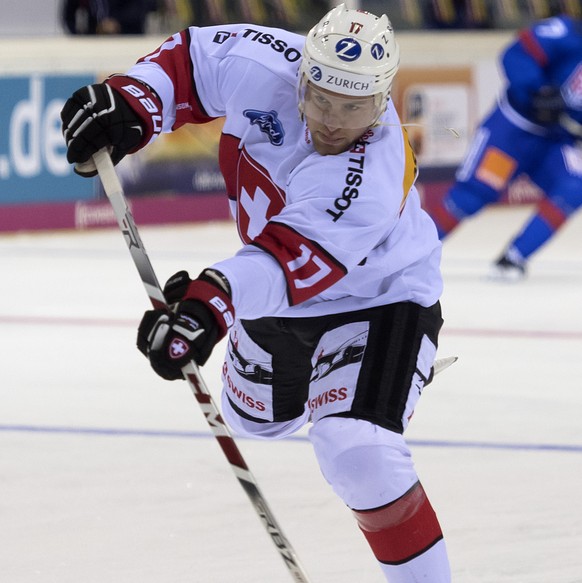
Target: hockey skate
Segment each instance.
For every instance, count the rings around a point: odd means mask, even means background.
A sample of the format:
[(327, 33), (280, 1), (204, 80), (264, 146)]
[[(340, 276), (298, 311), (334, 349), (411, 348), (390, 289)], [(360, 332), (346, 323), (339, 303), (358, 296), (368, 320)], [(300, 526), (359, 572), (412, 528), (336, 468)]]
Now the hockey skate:
[(488, 278), (489, 279), (495, 281), (500, 281), (512, 283), (518, 282), (522, 280), (526, 277), (526, 271), (525, 264), (510, 259), (507, 255), (502, 255), (492, 266)]

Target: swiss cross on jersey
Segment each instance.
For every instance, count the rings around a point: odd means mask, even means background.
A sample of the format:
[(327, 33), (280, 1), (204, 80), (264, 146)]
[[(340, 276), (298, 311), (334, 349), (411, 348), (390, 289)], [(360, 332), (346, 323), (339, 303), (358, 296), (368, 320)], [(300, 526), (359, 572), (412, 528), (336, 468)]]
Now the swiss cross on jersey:
[(244, 147), (239, 156), (237, 172), (238, 183), (237, 194), (237, 219), (240, 236), (244, 243), (248, 243), (252, 241), (260, 234), (270, 218), (278, 214), (285, 205), (285, 192), (277, 187), (271, 179), (267, 170), (249, 156)]
[(303, 236), (288, 226), (271, 220), (259, 236), (255, 239), (254, 244), (263, 249), (275, 258), (283, 270), (286, 278), (290, 305), (295, 305), (303, 302), (317, 295), (341, 279), (347, 272), (346, 268), (323, 250), (319, 245)]

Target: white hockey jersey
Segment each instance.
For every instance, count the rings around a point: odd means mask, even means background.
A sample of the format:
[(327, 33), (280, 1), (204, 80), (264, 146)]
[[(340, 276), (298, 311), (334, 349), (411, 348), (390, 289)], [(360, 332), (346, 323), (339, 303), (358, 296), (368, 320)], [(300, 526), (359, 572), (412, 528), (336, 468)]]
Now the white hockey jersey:
[(443, 289), (439, 268), (441, 247), (432, 219), (421, 209), (414, 183), (417, 171), (413, 153), (391, 101), (381, 120), (383, 124), (368, 131), (351, 150), (338, 155), (321, 156), (314, 150), (306, 124), (300, 120), (297, 105), (297, 77), (304, 37), (282, 30), (243, 24), (188, 29), (171, 37), (158, 50), (138, 62), (127, 74), (148, 84), (159, 94), (163, 104), (163, 131), (169, 132), (186, 123), (201, 123), (222, 116), (226, 117), (219, 149), (219, 162), (243, 246), (237, 255), (214, 264), (231, 282), (234, 307), (239, 318), (250, 319), (266, 316), (303, 317), (350, 311), (402, 301), (411, 301), (426, 307), (436, 303)]

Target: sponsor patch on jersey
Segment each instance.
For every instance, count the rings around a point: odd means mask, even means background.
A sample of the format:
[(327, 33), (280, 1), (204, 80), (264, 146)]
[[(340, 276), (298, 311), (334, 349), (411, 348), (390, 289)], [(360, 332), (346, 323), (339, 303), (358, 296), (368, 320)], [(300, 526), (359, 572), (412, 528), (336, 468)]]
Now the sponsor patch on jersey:
[(340, 40), (336, 43), (335, 50), (336, 54), (340, 60), (348, 62), (352, 62), (356, 60), (361, 56), (362, 50), (361, 46), (355, 39), (351, 38), (345, 38)]
[(363, 182), (365, 155), (366, 144), (363, 140), (362, 136), (362, 141), (358, 141), (350, 151), (352, 155), (349, 159), (349, 162), (345, 179), (345, 185), (340, 195), (334, 201), (333, 207), (325, 210), (332, 218), (333, 222), (338, 221), (351, 206), (353, 201), (359, 197), (359, 188)]
[(482, 182), (497, 190), (504, 188), (511, 177), (516, 167), (516, 161), (507, 154), (494, 147), (489, 147), (486, 151), (476, 170), (476, 178)]
[(266, 134), (272, 145), (279, 146), (283, 145), (285, 133), (282, 122), (279, 120), (277, 112), (275, 110), (265, 111), (253, 109), (245, 109), (242, 114), (250, 120), (251, 125), (257, 125), (261, 131)]
[(228, 31), (217, 31), (213, 39), (213, 42), (217, 44), (222, 44), (231, 37), (236, 35)]
[(566, 105), (573, 109), (580, 110), (582, 109), (582, 64), (579, 64), (574, 70), (568, 78), (562, 89), (562, 94)]
[(302, 54), (300, 50), (287, 44), (287, 42), (277, 38), (272, 34), (266, 31), (247, 28), (236, 31), (217, 31), (212, 41), (217, 44), (222, 44), (230, 38), (236, 37), (249, 40), (269, 47), (276, 52), (282, 54), (287, 61), (292, 63), (297, 61), (301, 58)]

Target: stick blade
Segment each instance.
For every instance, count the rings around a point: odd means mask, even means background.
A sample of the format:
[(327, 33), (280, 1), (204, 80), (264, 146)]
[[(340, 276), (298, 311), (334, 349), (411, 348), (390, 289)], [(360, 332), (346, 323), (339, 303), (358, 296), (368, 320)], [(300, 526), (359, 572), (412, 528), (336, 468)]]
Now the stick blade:
[(452, 356), (450, 357), (446, 357), (435, 360), (433, 364), (433, 376), (435, 376), (449, 367), (453, 364), (458, 360), (458, 356)]

